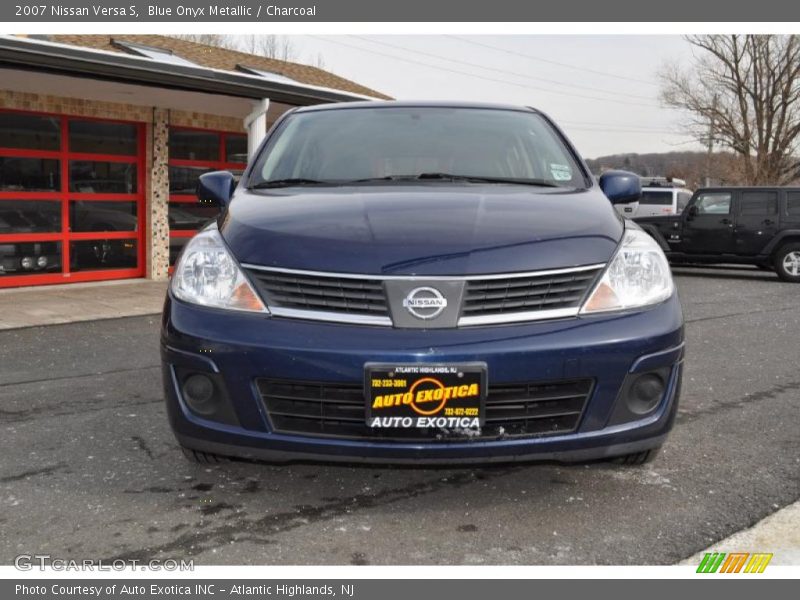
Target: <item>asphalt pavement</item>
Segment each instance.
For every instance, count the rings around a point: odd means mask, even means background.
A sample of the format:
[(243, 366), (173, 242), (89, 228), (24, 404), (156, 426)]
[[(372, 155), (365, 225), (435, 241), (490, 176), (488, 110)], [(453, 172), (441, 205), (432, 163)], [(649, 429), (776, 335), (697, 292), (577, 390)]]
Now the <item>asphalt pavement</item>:
[(236, 461), (206, 468), (184, 460), (169, 430), (162, 401), (158, 349), (158, 315), (0, 331), (0, 564), (11, 564), (17, 554), (47, 554), (61, 558), (194, 559), (196, 564), (673, 564), (800, 499), (800, 333), (799, 285), (780, 283), (774, 274), (753, 269), (679, 269), (675, 270), (687, 321), (687, 354), (682, 403), (674, 431), (656, 462), (643, 466), (539, 464), (469, 468), (399, 468), (308, 464), (281, 466)]

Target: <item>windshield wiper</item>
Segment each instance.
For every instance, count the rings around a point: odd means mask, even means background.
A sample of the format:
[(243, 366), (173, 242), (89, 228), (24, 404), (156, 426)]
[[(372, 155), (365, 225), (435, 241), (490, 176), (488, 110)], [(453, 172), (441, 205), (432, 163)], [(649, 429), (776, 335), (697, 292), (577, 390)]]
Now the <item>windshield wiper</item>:
[(552, 182), (542, 179), (520, 178), (491, 177), (464, 175), (452, 174), (440, 172), (428, 172), (415, 175), (392, 175), (351, 180), (338, 182), (344, 184), (350, 184), (380, 182), (402, 182), (426, 180), (461, 181), (484, 183), (516, 184), (543, 187), (563, 187)]
[(499, 177), (477, 176), (451, 174), (438, 172), (432, 172), (430, 173), (422, 173), (416, 177), (420, 180), (440, 180), (465, 181), (487, 183), (502, 183), (528, 185), (542, 187), (562, 187), (554, 183), (543, 179)]
[(330, 185), (334, 182), (323, 181), (305, 178), (286, 178), (284, 179), (279, 179), (262, 181), (251, 186), (247, 189), (258, 189), (273, 188), (297, 186), (308, 185), (317, 185), (326, 184)]
[(348, 180), (317, 180), (306, 178), (289, 178), (263, 181), (253, 185), (248, 189), (260, 189), (310, 185), (342, 185), (378, 182), (402, 182), (431, 180), (454, 181), (463, 181), (481, 183), (516, 184), (543, 187), (563, 187), (543, 179), (494, 177), (451, 174), (440, 172), (428, 172), (415, 175), (394, 175)]
[(388, 175), (386, 176), (382, 176), (358, 179), (344, 181), (343, 183), (349, 184), (358, 183), (366, 183), (386, 181), (403, 181), (416, 180), (418, 176), (412, 175)]

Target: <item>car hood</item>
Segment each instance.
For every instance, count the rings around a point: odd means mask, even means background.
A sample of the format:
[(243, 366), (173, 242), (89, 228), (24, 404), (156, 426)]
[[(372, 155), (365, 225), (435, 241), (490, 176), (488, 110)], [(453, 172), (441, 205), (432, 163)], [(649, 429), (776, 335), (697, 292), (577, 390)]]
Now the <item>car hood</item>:
[(250, 191), (239, 188), (219, 226), (223, 236), (240, 262), (275, 267), (350, 273), (412, 275), (463, 275), (548, 269), (608, 262), (615, 250), (625, 227), (599, 189), (571, 190), (514, 185), (424, 184), (410, 186), (404, 185), (329, 187), (323, 188), (303, 187)]

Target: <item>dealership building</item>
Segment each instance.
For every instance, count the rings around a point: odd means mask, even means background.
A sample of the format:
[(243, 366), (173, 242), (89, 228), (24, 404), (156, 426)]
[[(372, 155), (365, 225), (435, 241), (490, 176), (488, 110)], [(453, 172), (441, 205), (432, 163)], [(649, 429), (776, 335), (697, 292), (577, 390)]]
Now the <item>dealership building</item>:
[(0, 288), (132, 278), (166, 279), (179, 250), (219, 209), (198, 202), (194, 192), (198, 176), (205, 172), (222, 168), (241, 173), (248, 158), (277, 118), (292, 107), (334, 102), (387, 98), (382, 94), (313, 66), (267, 58), (163, 36), (127, 35), (110, 36), (53, 35), (49, 36), (0, 36)]

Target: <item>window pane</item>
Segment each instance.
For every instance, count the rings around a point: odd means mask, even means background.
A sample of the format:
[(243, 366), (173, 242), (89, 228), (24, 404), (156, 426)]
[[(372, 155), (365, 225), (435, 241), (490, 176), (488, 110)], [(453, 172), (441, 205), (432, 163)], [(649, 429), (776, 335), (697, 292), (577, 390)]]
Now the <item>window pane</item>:
[(57, 201), (31, 200), (0, 200), (0, 234), (41, 233), (61, 232), (61, 203)]
[(708, 193), (701, 196), (696, 203), (698, 214), (730, 214), (731, 195), (728, 193)]
[(188, 242), (190, 238), (170, 238), (169, 265), (173, 267), (176, 261), (183, 248)]
[(800, 216), (800, 193), (795, 192), (787, 193), (787, 214), (791, 216)]
[(0, 191), (60, 191), (60, 178), (59, 161), (55, 159), (21, 158), (14, 157), (0, 157)]
[(137, 202), (95, 201), (70, 201), (70, 229), (75, 232), (100, 231), (137, 231)]
[(739, 212), (742, 215), (772, 215), (777, 213), (777, 192), (743, 192)]
[(156, 60), (184, 66), (198, 67), (197, 63), (192, 62), (175, 54), (170, 50), (122, 41), (118, 40), (114, 40), (114, 45), (122, 47), (134, 54), (147, 57)]
[(115, 269), (124, 268), (135, 268), (137, 264), (137, 241), (132, 239), (123, 240), (100, 240), (78, 241), (70, 242), (71, 271)]
[(169, 166), (169, 185), (171, 194), (179, 194), (194, 195), (196, 191), (197, 182), (200, 175), (204, 173), (213, 171), (213, 168), (203, 167), (187, 167)]
[(229, 135), (226, 136), (226, 161), (230, 162), (247, 163), (247, 136), (243, 135)]
[(58, 151), (60, 147), (60, 125), (59, 118), (53, 117), (4, 112), (0, 112), (0, 147), (9, 148), (20, 148), (36, 150), (51, 150)]
[(207, 223), (208, 221), (217, 217), (220, 211), (219, 207), (207, 204), (193, 203), (179, 203), (171, 202), (168, 209), (169, 225), (171, 230), (197, 230)]
[(229, 169), (233, 176), (235, 184), (239, 183), (242, 177), (244, 169)]
[(673, 194), (671, 191), (643, 191), (640, 201), (640, 204), (655, 205), (664, 205), (668, 206), (672, 204)]
[(127, 163), (88, 161), (70, 161), (70, 191), (85, 193), (119, 193), (124, 194), (137, 193), (137, 172), (135, 163)]
[(24, 243), (8, 244), (0, 243), (0, 280), (5, 276), (32, 275), (61, 271), (61, 242), (25, 242)]
[(74, 152), (120, 155), (137, 155), (137, 126), (133, 124), (114, 123), (95, 121), (70, 121), (68, 125), (69, 129), (69, 150)]
[(169, 135), (169, 156), (174, 159), (195, 160), (211, 160), (216, 161), (220, 160), (220, 139), (219, 134), (212, 132), (171, 129)]

